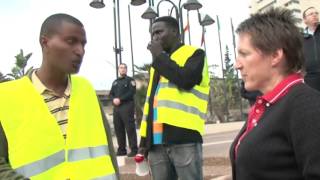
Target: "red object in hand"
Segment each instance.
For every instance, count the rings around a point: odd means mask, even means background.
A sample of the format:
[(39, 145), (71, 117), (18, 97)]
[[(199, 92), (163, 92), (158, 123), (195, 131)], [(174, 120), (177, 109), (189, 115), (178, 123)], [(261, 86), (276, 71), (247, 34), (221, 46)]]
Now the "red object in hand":
[(138, 163), (142, 162), (144, 159), (144, 155), (141, 154), (137, 154), (134, 159), (135, 159), (135, 162)]

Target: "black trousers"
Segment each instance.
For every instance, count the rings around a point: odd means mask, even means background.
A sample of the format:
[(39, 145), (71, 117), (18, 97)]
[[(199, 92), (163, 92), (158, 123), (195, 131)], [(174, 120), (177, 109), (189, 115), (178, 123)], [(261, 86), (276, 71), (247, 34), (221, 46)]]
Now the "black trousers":
[(119, 106), (114, 106), (113, 113), (113, 120), (115, 131), (116, 136), (118, 144), (118, 152), (126, 152), (126, 133), (127, 133), (129, 144), (131, 151), (136, 152), (137, 152), (138, 148), (137, 147), (137, 140), (136, 127), (134, 117), (134, 103), (135, 102), (131, 101), (130, 102), (126, 102), (122, 104)]

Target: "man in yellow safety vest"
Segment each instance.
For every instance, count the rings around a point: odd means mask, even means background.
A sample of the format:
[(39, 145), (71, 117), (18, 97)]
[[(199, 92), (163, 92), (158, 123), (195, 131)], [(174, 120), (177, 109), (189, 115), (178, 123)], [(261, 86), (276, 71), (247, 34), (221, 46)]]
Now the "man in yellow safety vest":
[(203, 180), (202, 165), (202, 136), (204, 129), (208, 99), (209, 89), (209, 79), (207, 63), (205, 56), (205, 52), (201, 49), (181, 43), (180, 40), (179, 26), (177, 20), (169, 16), (164, 16), (155, 20), (152, 26), (152, 41), (147, 45), (153, 57), (150, 72), (150, 81), (148, 86), (146, 102), (144, 108), (144, 115), (141, 123), (140, 130), (141, 140), (139, 150), (139, 154), (148, 155), (149, 162), (153, 179), (167, 179), (174, 180), (178, 179), (189, 180)]
[(85, 51), (86, 35), (83, 25), (78, 19), (66, 14), (55, 14), (48, 17), (42, 24), (39, 40), (42, 48), (43, 57), (41, 67), (18, 80), (0, 83), (0, 179), (12, 180), (10, 179), (21, 180), (25, 179), (40, 180), (87, 180), (92, 179), (115, 180), (119, 179), (118, 167), (116, 161), (108, 123), (102, 110), (94, 89), (90, 83), (82, 77), (73, 75), (79, 71)]

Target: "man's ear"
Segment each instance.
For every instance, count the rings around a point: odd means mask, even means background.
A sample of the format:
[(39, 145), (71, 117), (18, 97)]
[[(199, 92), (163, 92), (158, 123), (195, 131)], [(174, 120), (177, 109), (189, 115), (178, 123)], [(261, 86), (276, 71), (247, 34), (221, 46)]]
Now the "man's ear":
[(273, 52), (271, 56), (272, 56), (271, 63), (272, 66), (276, 66), (283, 62), (285, 59), (285, 55), (282, 48), (281, 48), (279, 49), (278, 49), (274, 52)]
[(47, 46), (48, 40), (48, 38), (47, 37), (42, 35), (39, 40), (40, 42), (40, 44), (42, 48)]

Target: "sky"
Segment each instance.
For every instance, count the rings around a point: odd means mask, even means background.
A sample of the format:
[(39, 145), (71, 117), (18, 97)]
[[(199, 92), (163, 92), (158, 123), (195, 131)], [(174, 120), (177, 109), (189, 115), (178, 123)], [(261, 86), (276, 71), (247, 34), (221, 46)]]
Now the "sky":
[[(15, 62), (15, 57), (22, 49), (24, 54), (33, 53), (28, 63), (28, 67), (32, 66), (36, 68), (41, 65), (42, 57), (41, 48), (38, 40), (41, 25), (44, 20), (49, 16), (56, 13), (67, 13), (79, 19), (84, 25), (86, 31), (87, 39), (86, 51), (79, 74), (89, 79), (97, 90), (109, 90), (113, 81), (116, 77), (114, 43), (113, 0), (103, 0), (106, 6), (101, 9), (96, 9), (89, 6), (90, 0), (0, 0), (0, 72), (4, 73), (9, 73)], [(152, 59), (150, 52), (146, 48), (150, 40), (149, 27), (149, 21), (141, 18), (142, 13), (147, 9), (148, 3), (138, 6), (130, 6), (132, 35), (132, 43), (133, 55), (131, 52), (128, 9), (131, 0), (121, 0), (119, 5), (120, 11), (120, 22), (122, 54), (122, 61), (128, 65), (128, 75), (132, 76), (132, 55), (135, 65), (140, 66), (151, 63)], [(239, 23), (249, 17), (249, 0), (198, 0), (203, 6), (200, 10), (202, 18), (206, 13), (213, 18), (217, 22), (216, 18), (219, 17), (222, 54), (223, 59), (224, 57), (225, 48), (228, 44), (231, 59), (234, 60), (231, 25), (230, 20), (232, 18), (235, 29)], [(209, 65), (217, 65), (215, 69), (211, 68), (210, 71), (216, 75), (221, 77), (221, 57), (220, 53), (217, 23), (206, 27), (205, 40), (207, 57)], [(200, 47), (201, 43), (201, 27), (198, 22), (197, 11), (189, 11), (190, 37), (191, 45)], [(160, 16), (168, 15), (168, 9), (172, 8), (168, 2), (162, 2), (160, 5)], [(187, 21), (187, 12), (183, 9), (184, 26)], [(185, 37), (185, 43), (189, 44), (188, 31)], [(154, 0), (156, 6), (161, 0)], [(177, 5), (179, 0), (173, 0)], [(188, 0), (181, 0), (182, 4)]]

